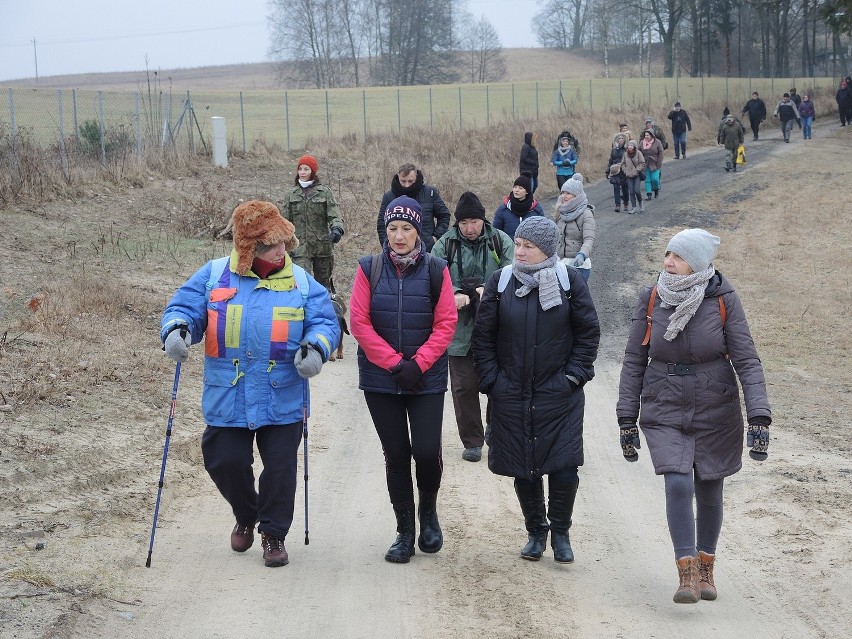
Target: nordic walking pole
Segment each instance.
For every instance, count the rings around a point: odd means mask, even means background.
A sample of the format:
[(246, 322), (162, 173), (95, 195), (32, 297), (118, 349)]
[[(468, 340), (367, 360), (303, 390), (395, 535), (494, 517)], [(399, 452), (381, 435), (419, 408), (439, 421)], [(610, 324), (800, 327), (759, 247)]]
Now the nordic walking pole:
[[(308, 391), (308, 381), (303, 378), (303, 444), (304, 466), (305, 497), (304, 501), (305, 515), (305, 545), (309, 545), (308, 492), (308, 426), (307, 413)], [(306, 350), (308, 346), (302, 346)]]
[(164, 477), (174, 414), (181, 368), (181, 364), (179, 361), (176, 365), (174, 381), (171, 397), (171, 403), (167, 426), (158, 487), (148, 553), (146, 563), (146, 567), (150, 568), (159, 508), (160, 504), (162, 490), (164, 483)]

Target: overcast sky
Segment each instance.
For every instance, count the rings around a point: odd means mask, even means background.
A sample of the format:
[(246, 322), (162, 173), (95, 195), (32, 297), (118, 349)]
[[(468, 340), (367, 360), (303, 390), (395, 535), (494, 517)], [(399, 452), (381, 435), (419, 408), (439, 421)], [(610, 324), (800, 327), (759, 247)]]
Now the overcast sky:
[[(152, 69), (187, 67), (267, 61), (268, 37), (266, 18), (270, 10), (266, 0), (0, 0), (0, 81), (35, 77), (37, 68), (39, 77), (77, 73), (142, 70), (147, 66)], [(504, 47), (536, 46), (529, 21), (538, 8), (536, 0), (468, 0), (468, 9), (477, 18), (485, 15), (497, 31)]]

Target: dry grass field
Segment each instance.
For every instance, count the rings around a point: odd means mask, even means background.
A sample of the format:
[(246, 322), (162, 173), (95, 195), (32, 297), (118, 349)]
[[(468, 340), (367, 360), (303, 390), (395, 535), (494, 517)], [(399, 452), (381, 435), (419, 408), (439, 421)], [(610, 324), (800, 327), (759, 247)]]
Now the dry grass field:
[[(146, 551), (174, 366), (158, 347), (159, 314), (173, 290), (205, 260), (225, 253), (229, 246), (212, 238), (241, 198), (277, 199), (292, 179), (296, 153), (272, 149), (235, 157), (226, 171), (212, 168), (207, 160), (129, 165), (121, 176), (91, 167), (76, 169), (70, 181), (46, 172), (41, 188), (0, 204), (0, 503), (0, 635), (23, 639), (87, 636), (79, 629), (98, 621), (89, 612), (100, 603), (124, 603), (126, 573), (140, 564)], [(721, 189), (699, 193), (682, 207), (684, 221), (699, 218), (704, 210), (725, 239), (718, 258), (737, 285), (766, 369), (776, 421), (769, 459), (783, 461), (758, 467), (753, 502), (734, 506), (734, 517), (747, 516), (771, 575), (778, 583), (795, 580), (803, 596), (835, 609), (835, 582), (825, 583), (843, 557), (826, 556), (825, 549), (848, 545), (851, 495), (852, 447), (847, 431), (852, 375), (852, 344), (844, 324), (852, 314), (851, 282), (852, 213), (848, 204), (848, 158), (852, 129), (834, 129), (805, 145), (799, 140)], [(348, 230), (338, 249), (339, 289), (349, 288), (354, 258), (376, 250), (375, 208), (397, 165), (410, 160), (423, 167), (428, 182), (438, 185), (451, 209), (464, 189), (479, 193), (490, 216), (515, 179), (523, 130), (538, 129), (544, 157), (558, 132), (568, 124), (584, 142), (580, 170), (592, 181), (601, 178), (615, 123), (624, 119), (638, 132), (644, 111), (612, 109), (567, 121), (560, 117), (524, 120), (483, 133), (474, 131), (372, 135), (362, 146), (339, 139), (314, 139), (309, 149), (320, 158), (320, 174), (338, 197)], [(174, 435), (167, 473), (191, 498), (208, 486), (198, 448), (199, 412), (188, 395), (182, 398), (182, 428)], [(714, 148), (720, 102), (695, 111), (689, 149)], [(658, 249), (675, 229), (648, 227), (638, 240)], [(555, 195), (555, 183), (543, 157), (541, 198)], [(185, 385), (200, 385), (198, 365), (186, 375)], [(600, 288), (602, 296), (632, 283), (610, 282)], [(826, 95), (817, 100), (818, 113), (830, 113), (831, 101)], [(823, 116), (816, 127), (834, 127), (833, 116)], [(823, 451), (831, 462), (823, 466), (813, 462)], [(178, 517), (173, 511), (163, 514), (165, 526)], [(636, 270), (654, 271), (650, 261)], [(783, 572), (794, 561), (797, 574)]]

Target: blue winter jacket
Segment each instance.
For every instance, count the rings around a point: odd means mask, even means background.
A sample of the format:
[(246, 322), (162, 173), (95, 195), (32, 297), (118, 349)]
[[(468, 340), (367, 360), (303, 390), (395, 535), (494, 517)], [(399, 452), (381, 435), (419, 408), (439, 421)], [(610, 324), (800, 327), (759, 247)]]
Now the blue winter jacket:
[(568, 147), (568, 151), (563, 155), (558, 148), (553, 153), (552, 158), (552, 162), (556, 169), (556, 175), (561, 176), (573, 176), (575, 171), (574, 168), (578, 160), (577, 156), (572, 147)]
[[(307, 298), (299, 288), (293, 270), (302, 268), (294, 265), (288, 255), (283, 269), (262, 280), (252, 272), (240, 277), (234, 270), (239, 259), (233, 250), (226, 268), (217, 260), (206, 263), (177, 290), (164, 311), (161, 327), (161, 342), (174, 326), (187, 326), (194, 345), (205, 338), (205, 355), (202, 409), (206, 423), (212, 426), (257, 428), (299, 422), (303, 417), (303, 381), (294, 367), (294, 357), (303, 340), (318, 347), (325, 362), (340, 341), (340, 329), (327, 290), (306, 272), (302, 280), (308, 283)], [(210, 281), (215, 263), (222, 269), (221, 276)]]
[(508, 196), (501, 205), (496, 210), (492, 224), (494, 228), (501, 230), (513, 239), (515, 232), (521, 221), (527, 217), (534, 216), (544, 216), (544, 211), (540, 203), (539, 204), (535, 198), (529, 210), (521, 215), (516, 214), (511, 208), (511, 201)]

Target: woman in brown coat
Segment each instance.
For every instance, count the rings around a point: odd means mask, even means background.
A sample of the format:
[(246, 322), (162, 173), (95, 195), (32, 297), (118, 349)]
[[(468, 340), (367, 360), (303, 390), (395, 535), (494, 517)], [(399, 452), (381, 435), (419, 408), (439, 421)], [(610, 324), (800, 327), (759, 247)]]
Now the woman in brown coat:
[(622, 157), (620, 166), (622, 175), (626, 178), (631, 204), (631, 208), (627, 211), (630, 215), (639, 212), (644, 212), (644, 206), (640, 189), (645, 167), (645, 159), (637, 144), (635, 140), (629, 140), (626, 146), (626, 150)]
[(646, 176), (645, 183), (646, 199), (651, 201), (651, 194), (653, 190), (655, 199), (661, 187), (661, 169), (663, 161), (663, 146), (660, 140), (656, 138), (652, 130), (643, 131), (643, 138), (639, 146), (646, 163)]
[[(667, 246), (663, 269), (655, 286), (644, 290), (634, 311), (621, 374), (617, 410), (623, 453), (628, 461), (637, 461), (640, 444), (637, 421), (644, 435), (656, 473), (664, 476), (668, 525), (681, 581), (673, 601), (683, 603), (717, 599), (712, 572), (722, 520), (724, 478), (740, 471), (743, 446), (743, 424), (737, 377), (742, 387), (748, 422), (748, 443), (753, 460), (766, 460), (771, 419), (764, 374), (739, 298), (730, 283), (712, 264), (720, 239), (702, 229), (687, 229), (675, 235)], [(693, 496), (697, 504), (697, 518), (693, 512)]]

